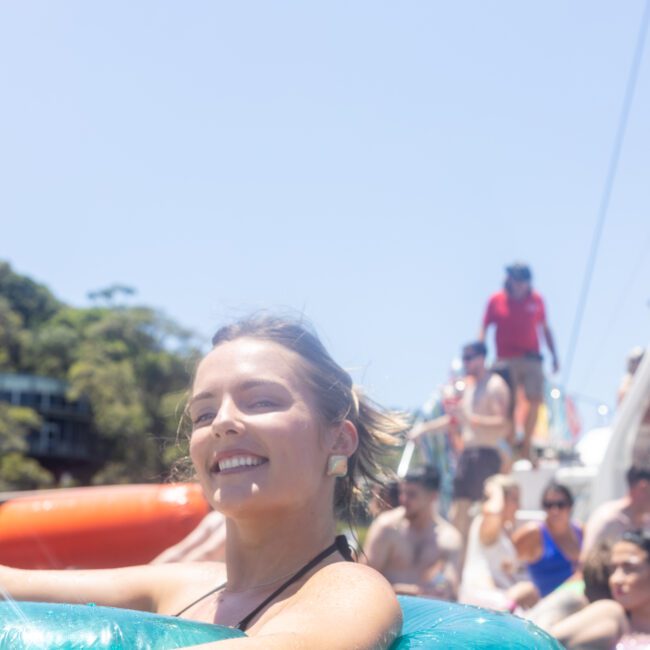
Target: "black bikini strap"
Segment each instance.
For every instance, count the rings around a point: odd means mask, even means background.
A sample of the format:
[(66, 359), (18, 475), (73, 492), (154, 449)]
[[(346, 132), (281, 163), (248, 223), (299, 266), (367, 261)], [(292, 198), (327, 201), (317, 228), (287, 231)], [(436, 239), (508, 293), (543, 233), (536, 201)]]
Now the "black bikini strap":
[(344, 557), (346, 561), (352, 561), (352, 556), (350, 548), (344, 535), (338, 535), (335, 540), (334, 543), (325, 549), (305, 565), (285, 582), (248, 615), (238, 623), (236, 627), (244, 632), (248, 625), (255, 617), (261, 611), (279, 595), (286, 589), (305, 575), (327, 557), (337, 551)]
[[(302, 577), (327, 557), (337, 551), (343, 556), (346, 561), (353, 561), (352, 554), (345, 535), (340, 535), (335, 538), (334, 543), (325, 549), (310, 561), (286, 581), (266, 599), (248, 615), (237, 624), (237, 628), (244, 631), (252, 619), (267, 605), (271, 602), (283, 591)], [(204, 599), (213, 594), (225, 588), (227, 584), (226, 581), (197, 599), (174, 615), (176, 618)]]
[(172, 616), (178, 617), (182, 614), (201, 601), (211, 595), (225, 588), (227, 584), (227, 580), (217, 587), (211, 590), (197, 599), (181, 610), (177, 613)]

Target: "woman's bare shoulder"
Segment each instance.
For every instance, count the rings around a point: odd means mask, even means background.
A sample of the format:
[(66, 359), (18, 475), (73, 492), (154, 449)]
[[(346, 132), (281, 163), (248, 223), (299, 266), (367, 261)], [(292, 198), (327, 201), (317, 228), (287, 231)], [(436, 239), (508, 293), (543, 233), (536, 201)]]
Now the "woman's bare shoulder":
[[(368, 566), (355, 562), (335, 562), (327, 565), (318, 571), (305, 583), (305, 587), (313, 585), (317, 585), (320, 589), (324, 583), (331, 583), (337, 585), (344, 582), (349, 590), (351, 587), (385, 589), (386, 588), (392, 593), (392, 588), (389, 582), (377, 571)], [(358, 585), (349, 585), (349, 580), (359, 581)]]
[(524, 524), (515, 530), (512, 536), (514, 540), (526, 540), (530, 539), (539, 538), (541, 534), (541, 528), (539, 522), (533, 521), (529, 521)]
[(541, 529), (538, 522), (528, 522), (513, 532), (512, 539), (518, 553), (519, 557), (525, 561), (534, 561), (539, 553), (541, 546)]
[(327, 639), (327, 648), (348, 647), (375, 649), (387, 648), (400, 632), (402, 620), (401, 609), (391, 586), (381, 574), (368, 566), (349, 562), (336, 562), (323, 567), (307, 580), (296, 593), (278, 608), (273, 608), (254, 625), (251, 632), (257, 636), (292, 631), (313, 640), (309, 647), (320, 648), (322, 639)]

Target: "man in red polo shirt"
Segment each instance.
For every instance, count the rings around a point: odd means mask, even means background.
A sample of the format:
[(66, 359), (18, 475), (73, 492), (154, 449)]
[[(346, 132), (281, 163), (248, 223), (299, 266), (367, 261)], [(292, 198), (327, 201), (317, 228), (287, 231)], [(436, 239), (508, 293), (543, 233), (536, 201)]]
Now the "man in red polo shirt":
[(538, 333), (541, 328), (548, 349), (551, 355), (554, 374), (560, 369), (553, 337), (547, 322), (543, 298), (531, 287), (532, 274), (529, 267), (521, 263), (516, 263), (506, 267), (506, 280), (503, 289), (491, 296), (488, 303), (479, 337), (483, 342), (488, 327), (494, 323), (496, 331), (497, 364), (508, 369), (515, 395), (519, 385), (523, 388), (528, 403), (524, 418), (524, 437), (520, 455), (525, 458), (530, 458), (531, 439), (534, 431), (540, 406), (544, 398), (544, 380)]

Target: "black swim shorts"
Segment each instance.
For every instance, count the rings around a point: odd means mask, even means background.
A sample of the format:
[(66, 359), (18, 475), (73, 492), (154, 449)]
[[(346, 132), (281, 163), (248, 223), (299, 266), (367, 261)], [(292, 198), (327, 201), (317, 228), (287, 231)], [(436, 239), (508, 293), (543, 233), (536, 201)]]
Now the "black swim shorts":
[(469, 447), (462, 452), (459, 458), (454, 483), (454, 499), (468, 499), (472, 501), (479, 501), (484, 497), (483, 488), (485, 481), (491, 476), (500, 472), (501, 458), (497, 450), (491, 447)]

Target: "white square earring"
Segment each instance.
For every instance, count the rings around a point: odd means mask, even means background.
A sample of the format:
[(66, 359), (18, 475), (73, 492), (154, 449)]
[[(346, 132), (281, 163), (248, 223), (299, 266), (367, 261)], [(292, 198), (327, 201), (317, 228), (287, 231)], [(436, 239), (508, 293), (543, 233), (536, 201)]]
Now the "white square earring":
[(327, 476), (342, 477), (346, 475), (348, 471), (348, 460), (347, 456), (334, 454), (329, 456), (327, 467)]

